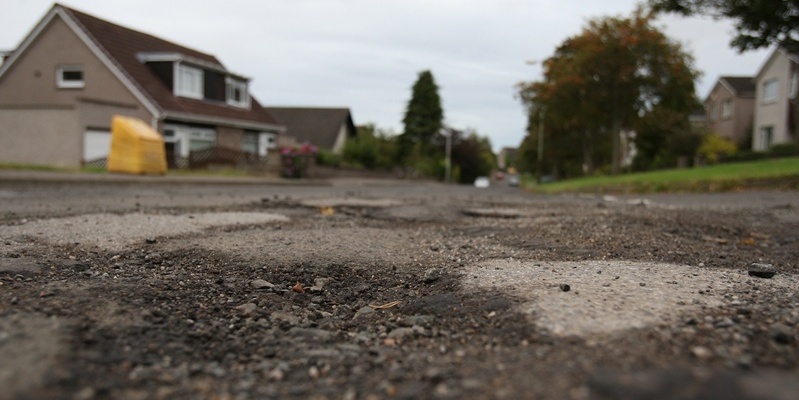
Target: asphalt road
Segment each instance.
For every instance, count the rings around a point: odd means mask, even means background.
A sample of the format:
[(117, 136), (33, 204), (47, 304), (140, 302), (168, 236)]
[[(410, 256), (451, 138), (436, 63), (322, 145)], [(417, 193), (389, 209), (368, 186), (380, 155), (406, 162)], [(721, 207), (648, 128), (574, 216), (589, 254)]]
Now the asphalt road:
[[(799, 193), (760, 191), (718, 194), (664, 194), (640, 196), (536, 195), (499, 183), (487, 189), (427, 182), (359, 180), (296, 182), (251, 179), (149, 178), (0, 172), (0, 383), (0, 398), (331, 398), (361, 399), (398, 398), (689, 398), (790, 399), (799, 389)], [(751, 263), (770, 264), (776, 273), (769, 279), (747, 274)]]

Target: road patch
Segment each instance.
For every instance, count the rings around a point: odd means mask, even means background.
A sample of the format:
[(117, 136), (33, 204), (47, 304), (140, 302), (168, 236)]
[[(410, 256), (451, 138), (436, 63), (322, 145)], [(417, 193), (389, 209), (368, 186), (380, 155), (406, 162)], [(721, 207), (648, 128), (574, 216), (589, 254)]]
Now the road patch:
[[(610, 334), (636, 328), (674, 322), (684, 313), (707, 307), (718, 307), (725, 303), (724, 292), (740, 285), (751, 285), (754, 278), (748, 276), (745, 268), (738, 270), (721, 270), (662, 263), (622, 261), (543, 262), (503, 260), (492, 260), (468, 267), (463, 277), (466, 285), (504, 292), (520, 301), (519, 311), (534, 316), (536, 324), (556, 335), (567, 335), (587, 336), (597, 334)], [(778, 275), (770, 280), (758, 280), (757, 285), (779, 285), (795, 291), (799, 288), (799, 279), (791, 275)], [(567, 284), (569, 291), (563, 290)]]

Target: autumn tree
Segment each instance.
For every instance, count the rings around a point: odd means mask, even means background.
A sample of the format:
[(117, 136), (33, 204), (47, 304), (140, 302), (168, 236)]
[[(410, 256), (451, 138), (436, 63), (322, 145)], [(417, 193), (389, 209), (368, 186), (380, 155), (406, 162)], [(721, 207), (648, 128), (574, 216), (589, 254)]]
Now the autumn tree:
[(444, 116), (438, 91), (438, 87), (430, 70), (426, 70), (419, 73), (418, 77), (412, 88), (412, 94), (407, 106), (403, 120), (404, 131), (400, 136), (400, 143), (406, 152), (413, 151), (418, 156), (430, 156), (433, 140), (443, 127)]
[[(568, 169), (572, 174), (579, 169), (589, 172), (609, 162), (612, 173), (620, 172), (622, 132), (634, 131), (640, 123), (655, 114), (664, 115), (687, 122), (687, 117), (698, 105), (694, 92), (694, 82), (698, 75), (693, 66), (693, 59), (677, 43), (670, 40), (652, 24), (654, 17), (652, 13), (638, 8), (630, 18), (608, 17), (591, 20), (580, 34), (566, 39), (543, 64), (544, 80), (520, 85), (520, 94), (535, 122), (544, 117), (545, 137), (549, 138), (546, 153), (561, 152), (566, 157), (573, 157), (577, 148), (582, 155), (582, 165), (575, 169), (572, 162)], [(660, 135), (668, 135), (681, 126), (671, 124), (660, 129)], [(536, 124), (530, 124), (531, 131), (537, 131)], [(566, 146), (560, 150), (553, 146)]]

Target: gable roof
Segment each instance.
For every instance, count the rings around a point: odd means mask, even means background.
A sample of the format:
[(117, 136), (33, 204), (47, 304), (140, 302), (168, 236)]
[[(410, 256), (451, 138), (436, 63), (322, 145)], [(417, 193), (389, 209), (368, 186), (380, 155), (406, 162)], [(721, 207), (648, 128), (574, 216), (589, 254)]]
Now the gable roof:
[(266, 107), (266, 110), (286, 125), (288, 134), (293, 136), (299, 141), (307, 141), (319, 148), (332, 149), (335, 145), (341, 126), (346, 123), (349, 137), (353, 137), (357, 134), (349, 108), (324, 108), (302, 107)]
[(230, 124), (243, 127), (280, 129), (278, 122), (261, 107), (260, 103), (251, 95), (251, 107), (247, 109), (232, 107), (225, 104), (185, 98), (176, 96), (171, 88), (164, 84), (148, 66), (138, 58), (143, 54), (168, 53), (206, 68), (229, 73), (214, 56), (167, 41), (151, 35), (120, 26), (60, 4), (55, 4), (49, 12), (6, 63), (0, 69), (0, 76), (9, 68), (16, 58), (30, 45), (49, 22), (57, 16), (62, 18), (67, 24), (145, 106), (160, 119), (173, 118), (197, 122)]
[(795, 63), (799, 64), (799, 56), (796, 55), (789, 52), (783, 48), (778, 46), (772, 52), (766, 60), (761, 66), (755, 76), (755, 80), (760, 80), (761, 76), (777, 58), (781, 56), (786, 57), (791, 61)]
[(735, 95), (739, 97), (755, 97), (755, 87), (754, 77), (748, 76), (740, 76), (736, 77), (730, 76), (723, 76), (718, 79), (724, 85)]

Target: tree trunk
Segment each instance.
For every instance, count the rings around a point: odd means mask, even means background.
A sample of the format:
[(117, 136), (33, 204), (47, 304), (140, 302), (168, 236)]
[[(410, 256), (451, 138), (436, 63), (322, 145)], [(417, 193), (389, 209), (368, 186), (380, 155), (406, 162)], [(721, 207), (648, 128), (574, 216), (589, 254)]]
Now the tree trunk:
[(594, 169), (593, 155), (594, 149), (593, 136), (589, 130), (586, 130), (584, 135), (583, 142), (583, 168), (585, 173), (589, 174), (593, 173)]
[(621, 126), (621, 122), (620, 117), (616, 116), (613, 121), (611, 132), (612, 138), (612, 175), (618, 175), (620, 172), (620, 142)]

